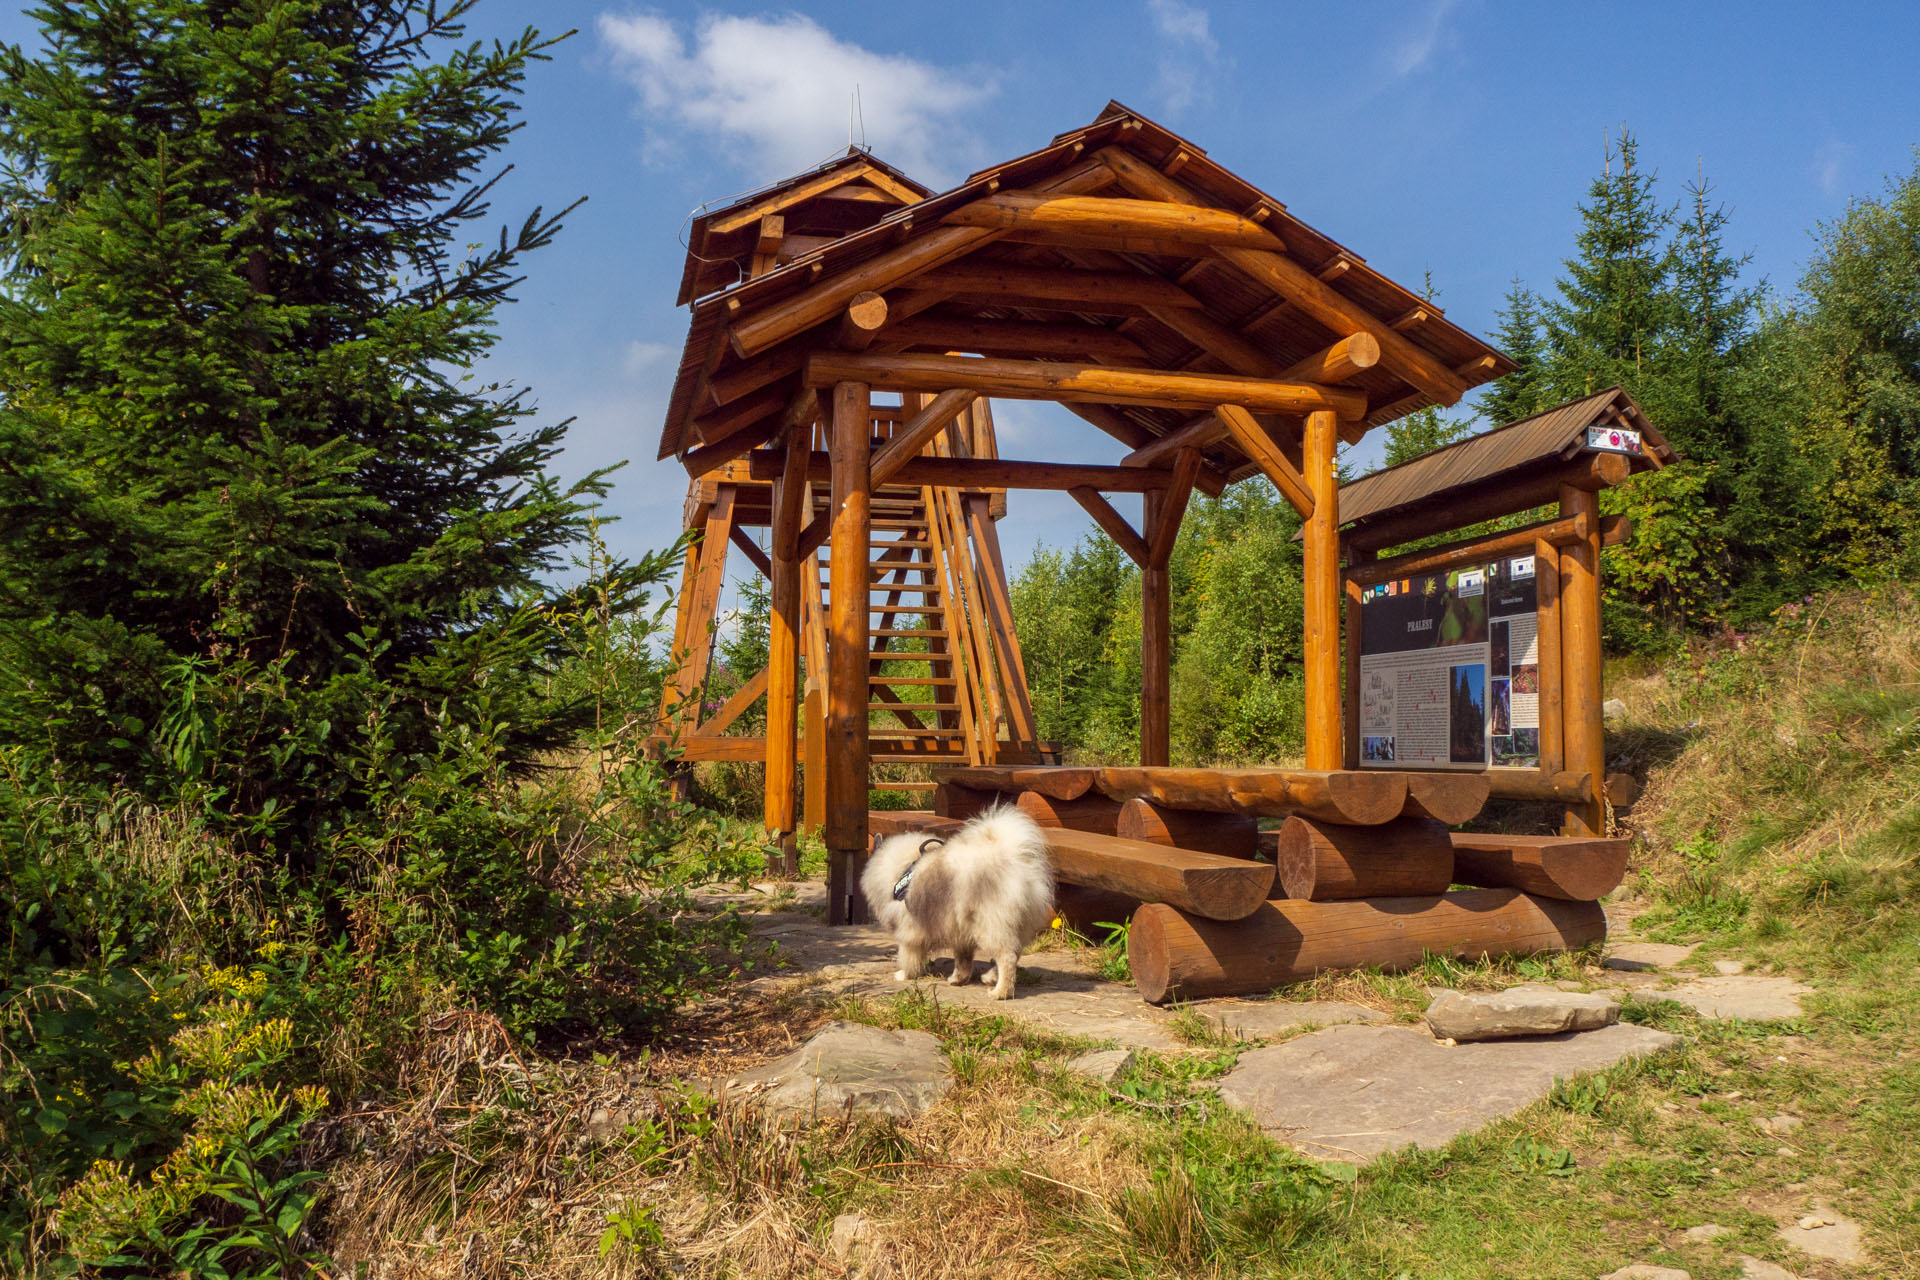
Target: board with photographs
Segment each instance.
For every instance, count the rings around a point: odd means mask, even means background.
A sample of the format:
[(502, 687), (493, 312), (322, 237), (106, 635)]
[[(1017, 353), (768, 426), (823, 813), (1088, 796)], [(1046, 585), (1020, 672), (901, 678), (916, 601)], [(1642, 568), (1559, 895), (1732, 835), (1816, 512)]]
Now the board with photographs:
[(1361, 767), (1435, 769), (1533, 768), (1539, 765), (1539, 678), (1534, 558), (1525, 556), (1397, 579), (1362, 589), (1359, 729)]

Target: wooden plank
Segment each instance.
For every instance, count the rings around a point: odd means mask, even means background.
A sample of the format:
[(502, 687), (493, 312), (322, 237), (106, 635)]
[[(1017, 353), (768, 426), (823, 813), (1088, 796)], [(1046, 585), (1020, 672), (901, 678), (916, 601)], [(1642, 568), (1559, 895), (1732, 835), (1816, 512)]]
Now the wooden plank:
[[(698, 574), (688, 615), (689, 625), (685, 636), (686, 656), (675, 675), (676, 706), (696, 697), (706, 682), (711, 656), (714, 622), (721, 590), (738, 486), (721, 484), (703, 530)], [(697, 723), (700, 709), (696, 706), (692, 713), (693, 722)]]
[(1542, 542), (1555, 547), (1563, 546), (1586, 538), (1591, 531), (1591, 521), (1576, 516), (1542, 521), (1515, 529), (1461, 540), (1400, 555), (1349, 570), (1349, 578), (1363, 588), (1406, 576), (1450, 570), (1464, 564), (1480, 563), (1532, 552), (1536, 544)]
[(1599, 904), (1530, 897), (1512, 889), (1469, 889), (1423, 898), (1395, 898), (1336, 902), (1270, 901), (1239, 921), (1221, 922), (1201, 918), (1164, 904), (1144, 905), (1132, 919), (1127, 943), (1131, 971), (1142, 996), (1150, 1002), (1262, 993), (1328, 971), (1372, 967), (1401, 971), (1418, 967), (1429, 953), (1465, 960), (1573, 949), (1603, 940), (1607, 930)]
[[(1025, 489), (1070, 490), (1079, 486), (1107, 492), (1145, 492), (1166, 489), (1172, 478), (1168, 470), (1073, 463), (1034, 462), (986, 458), (922, 457), (909, 458), (892, 477), (889, 483), (901, 486), (988, 489)], [(782, 463), (771, 454), (753, 454), (747, 458), (748, 474), (755, 482), (777, 478)], [(826, 481), (830, 475), (829, 455), (816, 451), (807, 457), (806, 476), (815, 481)], [(1204, 489), (1203, 476), (1196, 478), (1196, 486)]]
[(1121, 548), (1136, 565), (1144, 565), (1148, 559), (1148, 544), (1106, 500), (1100, 493), (1089, 487), (1077, 487), (1069, 491), (1072, 497)]
[(1511, 888), (1539, 896), (1565, 900), (1596, 901), (1620, 885), (1625, 875), (1631, 842), (1624, 838), (1570, 837), (1452, 833), (1456, 882), (1487, 888)]
[(1331, 411), (1308, 414), (1304, 442), (1304, 472), (1313, 506), (1303, 531), (1304, 569), (1304, 659), (1306, 764), (1309, 769), (1338, 769), (1344, 761), (1341, 718), (1340, 639), (1340, 607), (1343, 596), (1339, 558), (1337, 477), (1335, 471), (1338, 419)]
[(1345, 389), (1221, 374), (1200, 374), (1055, 361), (1033, 361), (918, 354), (843, 353), (823, 350), (810, 355), (804, 374), (807, 386), (823, 387), (854, 379), (905, 391), (936, 391), (967, 386), (997, 397), (1209, 410), (1221, 403), (1237, 403), (1257, 411), (1300, 414), (1323, 410), (1352, 417), (1364, 411), (1365, 395)]
[[(1563, 746), (1568, 771), (1603, 780), (1605, 773), (1605, 751), (1601, 685), (1602, 671), (1599, 563), (1598, 494), (1590, 489), (1563, 486), (1560, 495), (1562, 517), (1588, 517), (1590, 536), (1565, 548), (1560, 554), (1563, 724)], [(1605, 835), (1605, 803), (1597, 793), (1587, 800), (1566, 805), (1562, 833), (1570, 835)]]
[(1406, 773), (1408, 785), (1408, 800), (1404, 811), (1408, 816), (1433, 818), (1449, 827), (1470, 821), (1479, 815), (1489, 797), (1491, 782), (1487, 772), (1450, 771), (1410, 772)]
[[(740, 356), (751, 356), (834, 316), (856, 295), (868, 291), (884, 292), (910, 278), (970, 252), (1005, 234), (998, 228), (944, 227), (926, 232), (859, 265), (761, 309), (734, 324), (729, 338)], [(1044, 186), (1049, 194), (1071, 194), (1098, 189), (1112, 179), (1107, 170), (1097, 163), (1085, 162), (1068, 169)]]
[(1059, 828), (1044, 831), (1054, 874), (1059, 880), (1128, 895), (1144, 902), (1166, 903), (1198, 916), (1218, 920), (1238, 920), (1263, 906), (1273, 886), (1274, 869), (1267, 864), (1174, 848), (1095, 833)]
[(867, 545), (870, 537), (869, 445), (871, 404), (868, 385), (850, 380), (834, 387), (832, 409), (832, 536), (829, 590), (829, 672), (825, 728), (826, 818), (825, 842), (828, 848), (828, 920), (830, 924), (864, 923), (867, 908), (857, 887), (868, 844), (866, 825), (869, 766)]
[(1216, 407), (1215, 418), (1224, 425), (1240, 448), (1305, 520), (1310, 520), (1313, 512), (1313, 493), (1306, 480), (1287, 458), (1277, 443), (1243, 406), (1227, 404)]
[[(1456, 404), (1469, 385), (1441, 360), (1420, 348), (1385, 322), (1332, 288), (1286, 254), (1258, 248), (1218, 246), (1211, 251), (1233, 267), (1292, 303), (1325, 327), (1344, 335), (1365, 332), (1380, 345), (1382, 361), (1395, 373), (1442, 405)], [(1124, 149), (1109, 146), (1096, 155), (1107, 164), (1123, 187), (1145, 198), (1198, 205), (1205, 202), (1185, 186), (1155, 170)]]
[(980, 560), (979, 576), (983, 590), (983, 611), (995, 644), (995, 656), (1000, 665), (1007, 706), (1009, 733), (1014, 741), (1027, 746), (1037, 741), (1037, 723), (1032, 706), (1023, 657), (1016, 627), (1007, 576), (987, 495), (963, 495), (961, 501)]
[(1135, 768), (1109, 767), (1089, 770), (1092, 785), (1113, 799), (1145, 798), (1170, 807), (1277, 817), (1298, 813), (1332, 822), (1363, 825), (1387, 822), (1402, 815), (1407, 795), (1407, 776), (1390, 771)]
[(1258, 853), (1258, 828), (1256, 819), (1246, 815), (1175, 809), (1141, 798), (1134, 798), (1119, 806), (1114, 833), (1127, 838), (1222, 856), (1251, 859)]
[(1297, 816), (1289, 818), (1278, 834), (1275, 853), (1279, 879), (1287, 898), (1318, 901), (1396, 897), (1421, 897), (1443, 893), (1454, 880), (1454, 854), (1445, 825), (1427, 818), (1404, 818), (1374, 826), (1349, 826), (1319, 822)]

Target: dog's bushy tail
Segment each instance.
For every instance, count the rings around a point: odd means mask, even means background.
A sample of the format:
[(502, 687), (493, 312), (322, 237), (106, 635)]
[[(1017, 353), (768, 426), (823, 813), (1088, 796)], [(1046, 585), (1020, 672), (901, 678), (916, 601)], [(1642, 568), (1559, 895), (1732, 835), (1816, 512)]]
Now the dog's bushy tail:
[(1025, 813), (1015, 807), (1003, 804), (981, 812), (968, 822), (967, 829), (972, 837), (1050, 872), (1050, 867), (1044, 835), (1041, 828)]

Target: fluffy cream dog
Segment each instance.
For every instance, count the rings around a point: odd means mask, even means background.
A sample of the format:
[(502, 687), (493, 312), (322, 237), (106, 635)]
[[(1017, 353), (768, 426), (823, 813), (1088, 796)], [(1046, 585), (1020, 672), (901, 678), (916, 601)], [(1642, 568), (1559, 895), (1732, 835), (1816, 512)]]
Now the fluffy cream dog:
[(992, 961), (993, 999), (1006, 999), (1014, 992), (1018, 956), (1050, 920), (1054, 887), (1042, 832), (1030, 818), (1012, 807), (999, 807), (977, 815), (947, 840), (917, 832), (891, 836), (877, 844), (860, 881), (873, 919), (892, 933), (900, 948), (896, 981), (912, 981), (923, 973), (931, 951), (951, 951), (955, 962), (950, 984), (963, 985), (971, 980), (976, 951)]

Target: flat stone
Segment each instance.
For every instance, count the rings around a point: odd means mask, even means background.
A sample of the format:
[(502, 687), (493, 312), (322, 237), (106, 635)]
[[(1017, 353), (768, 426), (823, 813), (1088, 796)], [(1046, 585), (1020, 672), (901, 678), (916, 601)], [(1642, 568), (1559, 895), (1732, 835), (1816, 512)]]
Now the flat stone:
[(1628, 708), (1624, 702), (1616, 698), (1604, 700), (1602, 708), (1603, 720), (1609, 723), (1615, 723), (1624, 721), (1628, 714)]
[(1134, 1063), (1135, 1053), (1128, 1049), (1114, 1049), (1086, 1053), (1069, 1060), (1065, 1065), (1068, 1070), (1095, 1079), (1104, 1084), (1110, 1084)]
[(1635, 941), (1620, 941), (1607, 944), (1602, 964), (1606, 968), (1625, 971), (1642, 971), (1669, 967), (1687, 959), (1699, 944), (1682, 945)]
[(1741, 1280), (1800, 1280), (1797, 1274), (1775, 1263), (1742, 1254), (1737, 1257), (1742, 1267)]
[(1632, 1264), (1610, 1273), (1601, 1280), (1691, 1280), (1691, 1274), (1685, 1270), (1648, 1264)]
[(869, 1240), (872, 1235), (872, 1224), (865, 1215), (857, 1212), (838, 1215), (831, 1226), (829, 1246), (836, 1260), (842, 1263), (847, 1262), (857, 1246)]
[(1804, 1122), (1801, 1117), (1788, 1114), (1782, 1114), (1771, 1117), (1756, 1119), (1755, 1124), (1764, 1131), (1777, 1136), (1784, 1136), (1793, 1132), (1802, 1126)]
[(1862, 1230), (1859, 1225), (1834, 1211), (1825, 1203), (1815, 1201), (1812, 1212), (1781, 1228), (1778, 1233), (1780, 1239), (1811, 1255), (1845, 1264), (1859, 1264), (1869, 1260), (1862, 1244)]
[(1618, 1022), (1619, 1005), (1604, 995), (1568, 992), (1545, 986), (1523, 985), (1498, 992), (1462, 992), (1444, 989), (1434, 998), (1424, 1016), (1434, 1036), (1459, 1042), (1482, 1041), (1590, 1030)]
[(1740, 1019), (1758, 1021), (1795, 1019), (1803, 1015), (1799, 997), (1812, 993), (1812, 988), (1787, 977), (1744, 975), (1699, 978), (1658, 994), (1661, 998), (1674, 1000), (1710, 1018), (1722, 1020)]
[(1705, 1223), (1687, 1229), (1681, 1233), (1684, 1240), (1694, 1243), (1704, 1243), (1730, 1233), (1732, 1229), (1717, 1223)]
[(1311, 1001), (1301, 1002), (1270, 1000), (1266, 1001), (1223, 1001), (1196, 1006), (1199, 1012), (1220, 1024), (1228, 1033), (1251, 1039), (1257, 1039), (1293, 1030), (1303, 1026), (1326, 1026), (1343, 1024), (1386, 1022), (1389, 1016), (1376, 1010), (1337, 1001)]
[(1529, 1039), (1444, 1046), (1417, 1029), (1381, 1026), (1335, 1026), (1284, 1043), (1247, 1052), (1217, 1087), (1226, 1102), (1246, 1108), (1267, 1133), (1316, 1158), (1362, 1163), (1405, 1146), (1438, 1150), (1457, 1136), (1511, 1114), (1548, 1095), (1556, 1081), (1678, 1043), (1678, 1037), (1638, 1025), (1616, 1024), (1596, 1030)]
[(805, 1123), (814, 1119), (856, 1116), (908, 1120), (924, 1111), (953, 1087), (953, 1077), (937, 1038), (923, 1031), (893, 1031), (842, 1021), (829, 1022), (792, 1053), (724, 1082), (723, 1097), (743, 1100), (777, 1118)]
[(1717, 960), (1713, 962), (1714, 971), (1720, 976), (1735, 976), (1744, 973), (1746, 968), (1745, 962), (1730, 960)]

